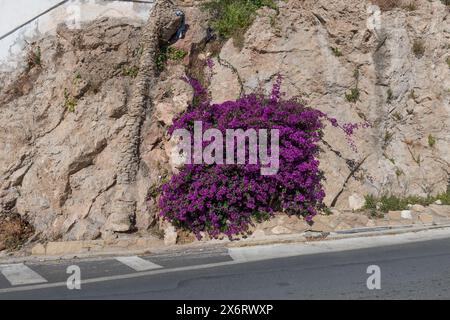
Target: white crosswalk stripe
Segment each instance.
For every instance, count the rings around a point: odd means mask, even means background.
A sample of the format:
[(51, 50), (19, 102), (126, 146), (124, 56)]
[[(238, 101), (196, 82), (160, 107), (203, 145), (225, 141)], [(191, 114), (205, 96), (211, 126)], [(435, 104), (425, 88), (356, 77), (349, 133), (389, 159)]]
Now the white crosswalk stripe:
[(128, 257), (118, 257), (115, 259), (122, 263), (135, 270), (136, 271), (145, 271), (162, 268), (162, 266), (156, 264), (138, 257), (136, 256), (132, 256)]
[(28, 267), (22, 263), (18, 264), (0, 265), (0, 271), (3, 275), (10, 283), (13, 286), (35, 284), (44, 283), (48, 281)]

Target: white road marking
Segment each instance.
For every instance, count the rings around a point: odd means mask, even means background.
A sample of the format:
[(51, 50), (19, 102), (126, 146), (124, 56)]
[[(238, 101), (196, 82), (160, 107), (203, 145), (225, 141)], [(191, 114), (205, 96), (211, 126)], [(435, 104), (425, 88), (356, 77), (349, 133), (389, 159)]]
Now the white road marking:
[[(151, 270), (146, 272), (125, 274), (121, 275), (100, 277), (99, 278), (87, 279), (82, 281), (83, 285), (92, 284), (110, 281), (115, 281), (164, 274), (189, 271), (194, 270), (198, 270), (242, 264), (253, 260), (252, 257), (246, 257), (251, 259), (246, 261), (242, 256), (232, 261), (215, 263), (200, 265), (180, 267), (168, 269)], [(390, 240), (388, 245), (392, 245), (404, 243), (419, 242), (436, 239), (448, 238), (450, 234), (450, 228), (441, 228), (443, 229), (428, 230), (391, 236), (388, 238), (385, 236), (376, 236), (370, 237), (371, 245), (365, 247), (376, 247), (382, 245), (386, 245), (387, 240)], [(38, 284), (20, 287), (0, 289), (0, 294), (15, 292), (27, 291), (63, 287), (67, 286), (67, 282), (59, 282), (55, 283)], [(356, 245), (353, 249), (351, 245), (347, 245), (345, 250), (340, 247), (338, 251), (357, 249), (361, 246)], [(231, 256), (235, 255), (232, 252), (234, 248), (229, 248), (230, 254)], [(361, 240), (361, 238), (357, 238), (354, 240)], [(336, 240), (341, 242), (344, 240)]]
[[(219, 267), (230, 265), (234, 265), (243, 263), (244, 262), (231, 261), (223, 262), (200, 265), (192, 266), (181, 267), (169, 269), (164, 269), (152, 270), (144, 272), (102, 277), (84, 280), (81, 281), (83, 285), (103, 282), (130, 279), (143, 277), (148, 276), (171, 273), (188, 271), (193, 270), (201, 270), (210, 268)], [(5, 293), (26, 291), (44, 289), (50, 288), (63, 287), (67, 286), (67, 282), (59, 282), (55, 283), (40, 284), (20, 287), (0, 289), (0, 294)]]
[(143, 271), (158, 269), (163, 267), (161, 266), (153, 263), (149, 261), (143, 259), (136, 256), (132, 256), (130, 257), (118, 257), (115, 259), (138, 272)]
[(0, 265), (0, 271), (11, 284), (13, 286), (34, 284), (47, 282), (48, 281), (28, 267), (22, 263), (19, 264)]

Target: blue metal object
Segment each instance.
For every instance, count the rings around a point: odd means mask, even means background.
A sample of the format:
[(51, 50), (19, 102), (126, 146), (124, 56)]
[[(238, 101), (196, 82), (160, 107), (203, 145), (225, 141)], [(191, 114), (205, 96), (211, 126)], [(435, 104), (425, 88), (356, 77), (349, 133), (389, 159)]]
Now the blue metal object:
[(186, 31), (185, 14), (180, 10), (178, 10), (174, 13), (178, 16), (182, 17), (182, 20), (180, 26), (177, 31), (175, 36), (175, 40), (178, 40), (184, 38)]

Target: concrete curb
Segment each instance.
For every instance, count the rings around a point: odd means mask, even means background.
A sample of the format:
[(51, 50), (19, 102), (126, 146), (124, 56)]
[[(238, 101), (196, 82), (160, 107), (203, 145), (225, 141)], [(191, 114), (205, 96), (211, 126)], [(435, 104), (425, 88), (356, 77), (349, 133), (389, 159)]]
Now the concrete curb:
[(216, 240), (171, 246), (157, 246), (133, 249), (105, 247), (98, 251), (76, 252), (69, 252), (56, 255), (34, 255), (18, 257), (0, 257), (0, 264), (5, 264), (29, 262), (45, 262), (71, 260), (77, 259), (90, 260), (104, 259), (110, 257), (137, 255), (160, 256), (179, 256), (218, 251), (217, 252), (233, 248), (259, 246), (277, 244), (284, 244), (307, 243), (325, 240), (335, 240), (357, 238), (380, 236), (385, 235), (396, 235), (408, 233), (414, 233), (422, 231), (440, 229), (450, 228), (450, 224), (430, 224), (421, 226), (411, 225), (378, 227), (358, 228), (327, 233), (328, 232), (309, 232), (287, 235), (269, 236), (259, 239), (253, 239), (249, 238), (237, 241), (223, 240)]
[(262, 239), (252, 239), (241, 241), (238, 243), (231, 243), (226, 246), (228, 247), (245, 247), (262, 245), (296, 243), (301, 243), (325, 240), (335, 240), (355, 238), (379, 236), (384, 235), (395, 235), (407, 233), (414, 233), (427, 230), (441, 229), (450, 228), (450, 224), (435, 225), (431, 224), (429, 225), (424, 225), (419, 227), (414, 225), (396, 226), (361, 228), (352, 229), (335, 232), (323, 232), (305, 233), (297, 235), (277, 236), (272, 236)]

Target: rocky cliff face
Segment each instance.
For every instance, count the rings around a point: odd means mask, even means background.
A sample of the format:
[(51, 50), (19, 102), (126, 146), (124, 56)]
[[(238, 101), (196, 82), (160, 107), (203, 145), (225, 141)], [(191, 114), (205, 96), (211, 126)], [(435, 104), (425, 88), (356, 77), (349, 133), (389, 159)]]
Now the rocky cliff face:
[(155, 81), (155, 56), (159, 48), (159, 43), (171, 37), (180, 23), (172, 5), (163, 2), (152, 11), (148, 24), (144, 26), (135, 26), (123, 21), (104, 19), (93, 23), (80, 30), (70, 30), (61, 25), (57, 32), (57, 36), (44, 39), (34, 44), (30, 49), (27, 65), (16, 75), (3, 75), (0, 103), (0, 120), (2, 131), (0, 138), (0, 203), (2, 212), (18, 212), (24, 219), (29, 221), (41, 238), (72, 240), (114, 236), (114, 233), (126, 233), (148, 228), (152, 220), (150, 211), (146, 209), (147, 183), (150, 168), (140, 165), (140, 153), (141, 129), (146, 116), (152, 110), (150, 102), (147, 98), (149, 89)]
[(345, 208), (349, 206), (349, 196), (360, 198), (366, 194), (426, 195), (445, 191), (448, 184), (450, 165), (450, 117), (450, 70), (447, 60), (449, 56), (450, 34), (449, 8), (439, 1), (416, 1), (414, 8), (397, 8), (383, 12), (368, 1), (288, 1), (279, 3), (280, 11), (264, 9), (246, 34), (243, 50), (236, 48), (230, 39), (221, 50), (212, 82), (211, 90), (216, 101), (234, 98), (241, 92), (251, 92), (261, 87), (267, 90), (278, 73), (284, 76), (284, 89), (289, 96), (301, 96), (307, 104), (323, 111), (342, 122), (369, 122), (371, 127), (357, 131), (355, 139), (358, 152), (351, 150), (342, 133), (329, 126), (324, 137), (321, 161), (327, 180), (325, 184), (327, 194), (326, 203)]
[[(164, 71), (158, 72), (155, 63), (159, 44), (173, 34), (179, 23), (173, 12), (174, 8), (165, 2), (154, 10), (147, 26), (135, 26), (126, 22), (107, 19), (95, 22), (79, 30), (59, 29), (57, 36), (40, 40), (31, 48), (28, 66), (15, 75), (2, 75), (0, 83), (0, 207), (4, 214), (17, 212), (32, 225), (41, 238), (71, 240), (105, 238), (132, 232), (146, 232), (156, 223), (158, 186), (174, 171), (169, 162), (170, 144), (166, 131), (174, 116), (184, 111), (192, 95), (191, 89), (180, 79), (185, 73), (210, 76), (209, 89), (214, 100), (219, 102), (258, 90), (269, 90), (275, 77), (280, 73), (284, 78), (283, 88), (289, 96), (301, 96), (306, 103), (344, 122), (369, 122), (371, 127), (359, 130), (355, 137), (357, 152), (353, 151), (342, 134), (330, 126), (326, 128), (320, 159), (326, 178), (327, 204), (343, 208), (353, 207), (366, 194), (425, 195), (444, 191), (448, 185), (450, 166), (450, 68), (448, 64), (450, 37), (449, 9), (439, 1), (420, 0), (412, 11), (399, 8), (382, 12), (368, 1), (279, 1), (279, 11), (263, 8), (245, 35), (242, 49), (236, 47), (232, 39), (224, 43), (207, 42), (207, 17), (193, 1), (180, 1), (189, 25), (186, 37), (174, 45), (190, 54), (181, 62), (169, 62)], [(215, 66), (211, 72), (206, 65), (207, 57), (212, 57)]]

